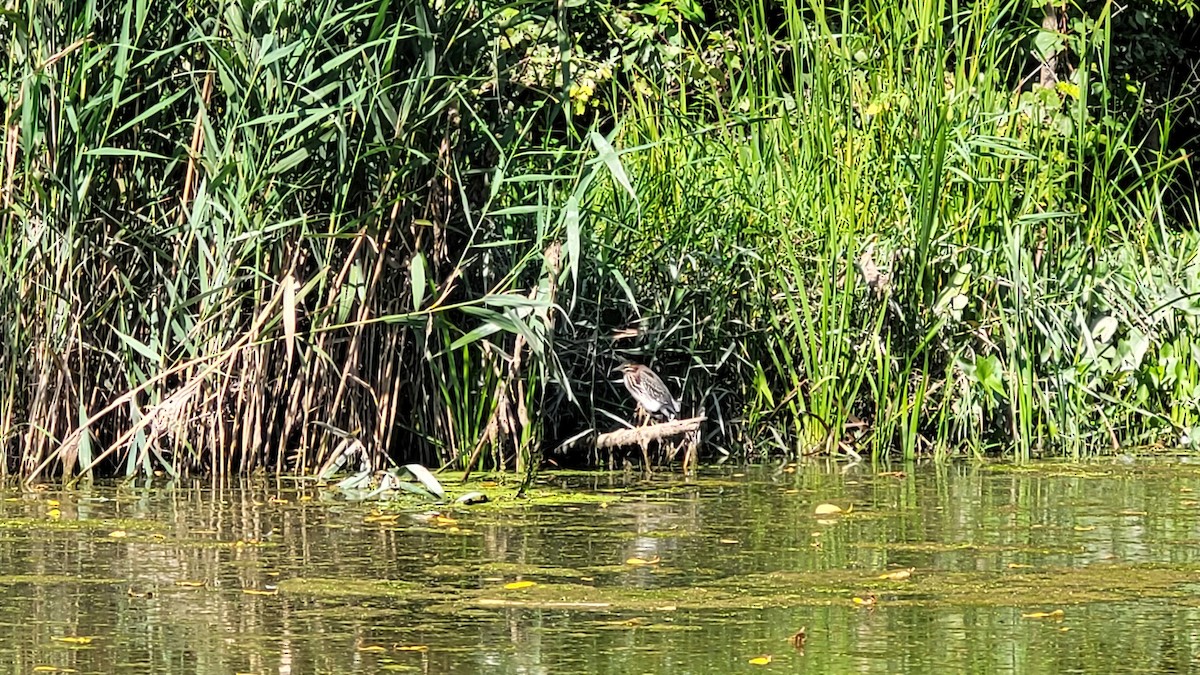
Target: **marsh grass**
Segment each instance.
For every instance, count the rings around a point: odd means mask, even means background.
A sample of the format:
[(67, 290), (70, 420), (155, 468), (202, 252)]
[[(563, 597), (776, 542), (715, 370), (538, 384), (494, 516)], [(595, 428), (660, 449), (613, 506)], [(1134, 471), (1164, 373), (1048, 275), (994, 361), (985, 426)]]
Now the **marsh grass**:
[[(1122, 120), (1112, 108), (1106, 75), (1110, 25), (1103, 11), (1076, 40), (1080, 48), (1077, 79), (1049, 89), (1023, 87), (1030, 69), (1022, 4), (986, 2), (932, 17), (919, 6), (886, 5), (873, 14), (831, 8), (813, 18), (791, 3), (770, 28), (765, 9), (751, 2), (738, 27), (760, 46), (738, 76), (713, 80), (713, 95), (667, 115), (658, 104), (631, 105), (620, 129), (627, 162), (638, 181), (640, 205), (616, 201), (618, 227), (614, 247), (626, 251), (626, 276), (659, 281), (650, 288), (646, 321), (680, 319), (697, 332), (712, 318), (717, 334), (704, 342), (736, 345), (731, 355), (692, 338), (689, 365), (728, 390), (708, 400), (743, 400), (743, 440), (792, 453), (839, 451), (885, 456), (1065, 453), (1075, 456), (1145, 444), (1195, 442), (1195, 357), (1187, 348), (1195, 331), (1196, 236), (1165, 216), (1164, 199), (1183, 188), (1194, 218), (1197, 200), (1186, 154), (1166, 149), (1171, 116), (1155, 120), (1156, 138), (1139, 137), (1134, 119)], [(701, 289), (704, 319), (690, 322), (668, 299)], [(690, 265), (695, 277), (683, 282), (678, 269)], [(668, 246), (646, 246), (647, 231)]]

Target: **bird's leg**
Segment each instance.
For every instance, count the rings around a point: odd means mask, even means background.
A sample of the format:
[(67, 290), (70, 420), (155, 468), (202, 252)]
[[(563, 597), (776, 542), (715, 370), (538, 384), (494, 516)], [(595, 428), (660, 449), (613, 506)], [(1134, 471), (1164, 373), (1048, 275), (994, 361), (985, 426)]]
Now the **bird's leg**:
[[(651, 471), (651, 467), (649, 453), (649, 441), (644, 438), (640, 438), (639, 444), (643, 457), (643, 469), (648, 475)], [(639, 404), (637, 410), (637, 416), (639, 420), (638, 428), (644, 428), (650, 425), (653, 416)]]
[(640, 405), (638, 404), (635, 415), (638, 429), (648, 426), (651, 420), (651, 415)]

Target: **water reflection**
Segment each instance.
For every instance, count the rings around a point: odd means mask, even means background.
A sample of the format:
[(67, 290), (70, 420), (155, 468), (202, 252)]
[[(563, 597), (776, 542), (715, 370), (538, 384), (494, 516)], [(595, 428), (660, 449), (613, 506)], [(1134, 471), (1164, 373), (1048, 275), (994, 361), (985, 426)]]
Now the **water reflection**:
[[(0, 490), (0, 659), (21, 673), (51, 666), (76, 672), (373, 673), (384, 669), (428, 673), (722, 673), (748, 669), (754, 657), (771, 657), (764, 670), (827, 672), (1190, 672), (1200, 667), (1200, 602), (1195, 601), (1200, 568), (1200, 468), (1165, 462), (1151, 465), (909, 467), (903, 474), (818, 467), (705, 471), (695, 480), (671, 476), (632, 482), (619, 475), (547, 476), (547, 483), (579, 491), (628, 490), (617, 502), (454, 510), (454, 527), (440, 527), (411, 513), (375, 518), (370, 505), (344, 503), (304, 483), (260, 482), (220, 489), (197, 485), (170, 488), (92, 487), (72, 492)], [(828, 501), (849, 510), (841, 516), (818, 520), (813, 507)], [(536, 581), (542, 595), (505, 590), (504, 584), (520, 579)], [(913, 568), (912, 580), (880, 580), (885, 572)], [(802, 626), (809, 636), (801, 652), (787, 639)]]

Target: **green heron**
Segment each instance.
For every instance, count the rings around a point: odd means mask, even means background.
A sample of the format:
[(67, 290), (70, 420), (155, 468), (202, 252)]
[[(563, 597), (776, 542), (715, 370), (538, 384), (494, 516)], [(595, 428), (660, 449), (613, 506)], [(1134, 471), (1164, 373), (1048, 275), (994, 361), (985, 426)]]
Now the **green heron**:
[(633, 363), (625, 363), (613, 369), (622, 371), (624, 385), (639, 405), (643, 409), (650, 415), (661, 414), (668, 420), (673, 420), (680, 412), (680, 402), (674, 399), (665, 383), (654, 371), (644, 365)]

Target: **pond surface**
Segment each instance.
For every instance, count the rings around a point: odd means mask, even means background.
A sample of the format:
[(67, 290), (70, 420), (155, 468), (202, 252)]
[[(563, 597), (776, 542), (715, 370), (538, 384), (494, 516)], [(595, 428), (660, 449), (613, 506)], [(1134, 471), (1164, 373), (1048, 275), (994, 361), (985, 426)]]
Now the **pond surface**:
[[(704, 469), (696, 476), (546, 475), (533, 502), (506, 501), (496, 486), (494, 503), (469, 507), (440, 507), (352, 503), (307, 482), (262, 480), (237, 487), (86, 487), (73, 491), (0, 489), (0, 663), (12, 663), (14, 672), (329, 673), (419, 672), (424, 673), (1037, 673), (1194, 672), (1200, 669), (1200, 466), (1175, 460), (1140, 463), (915, 466), (898, 473), (809, 465), (788, 468)], [(825, 503), (844, 512), (816, 516)]]

